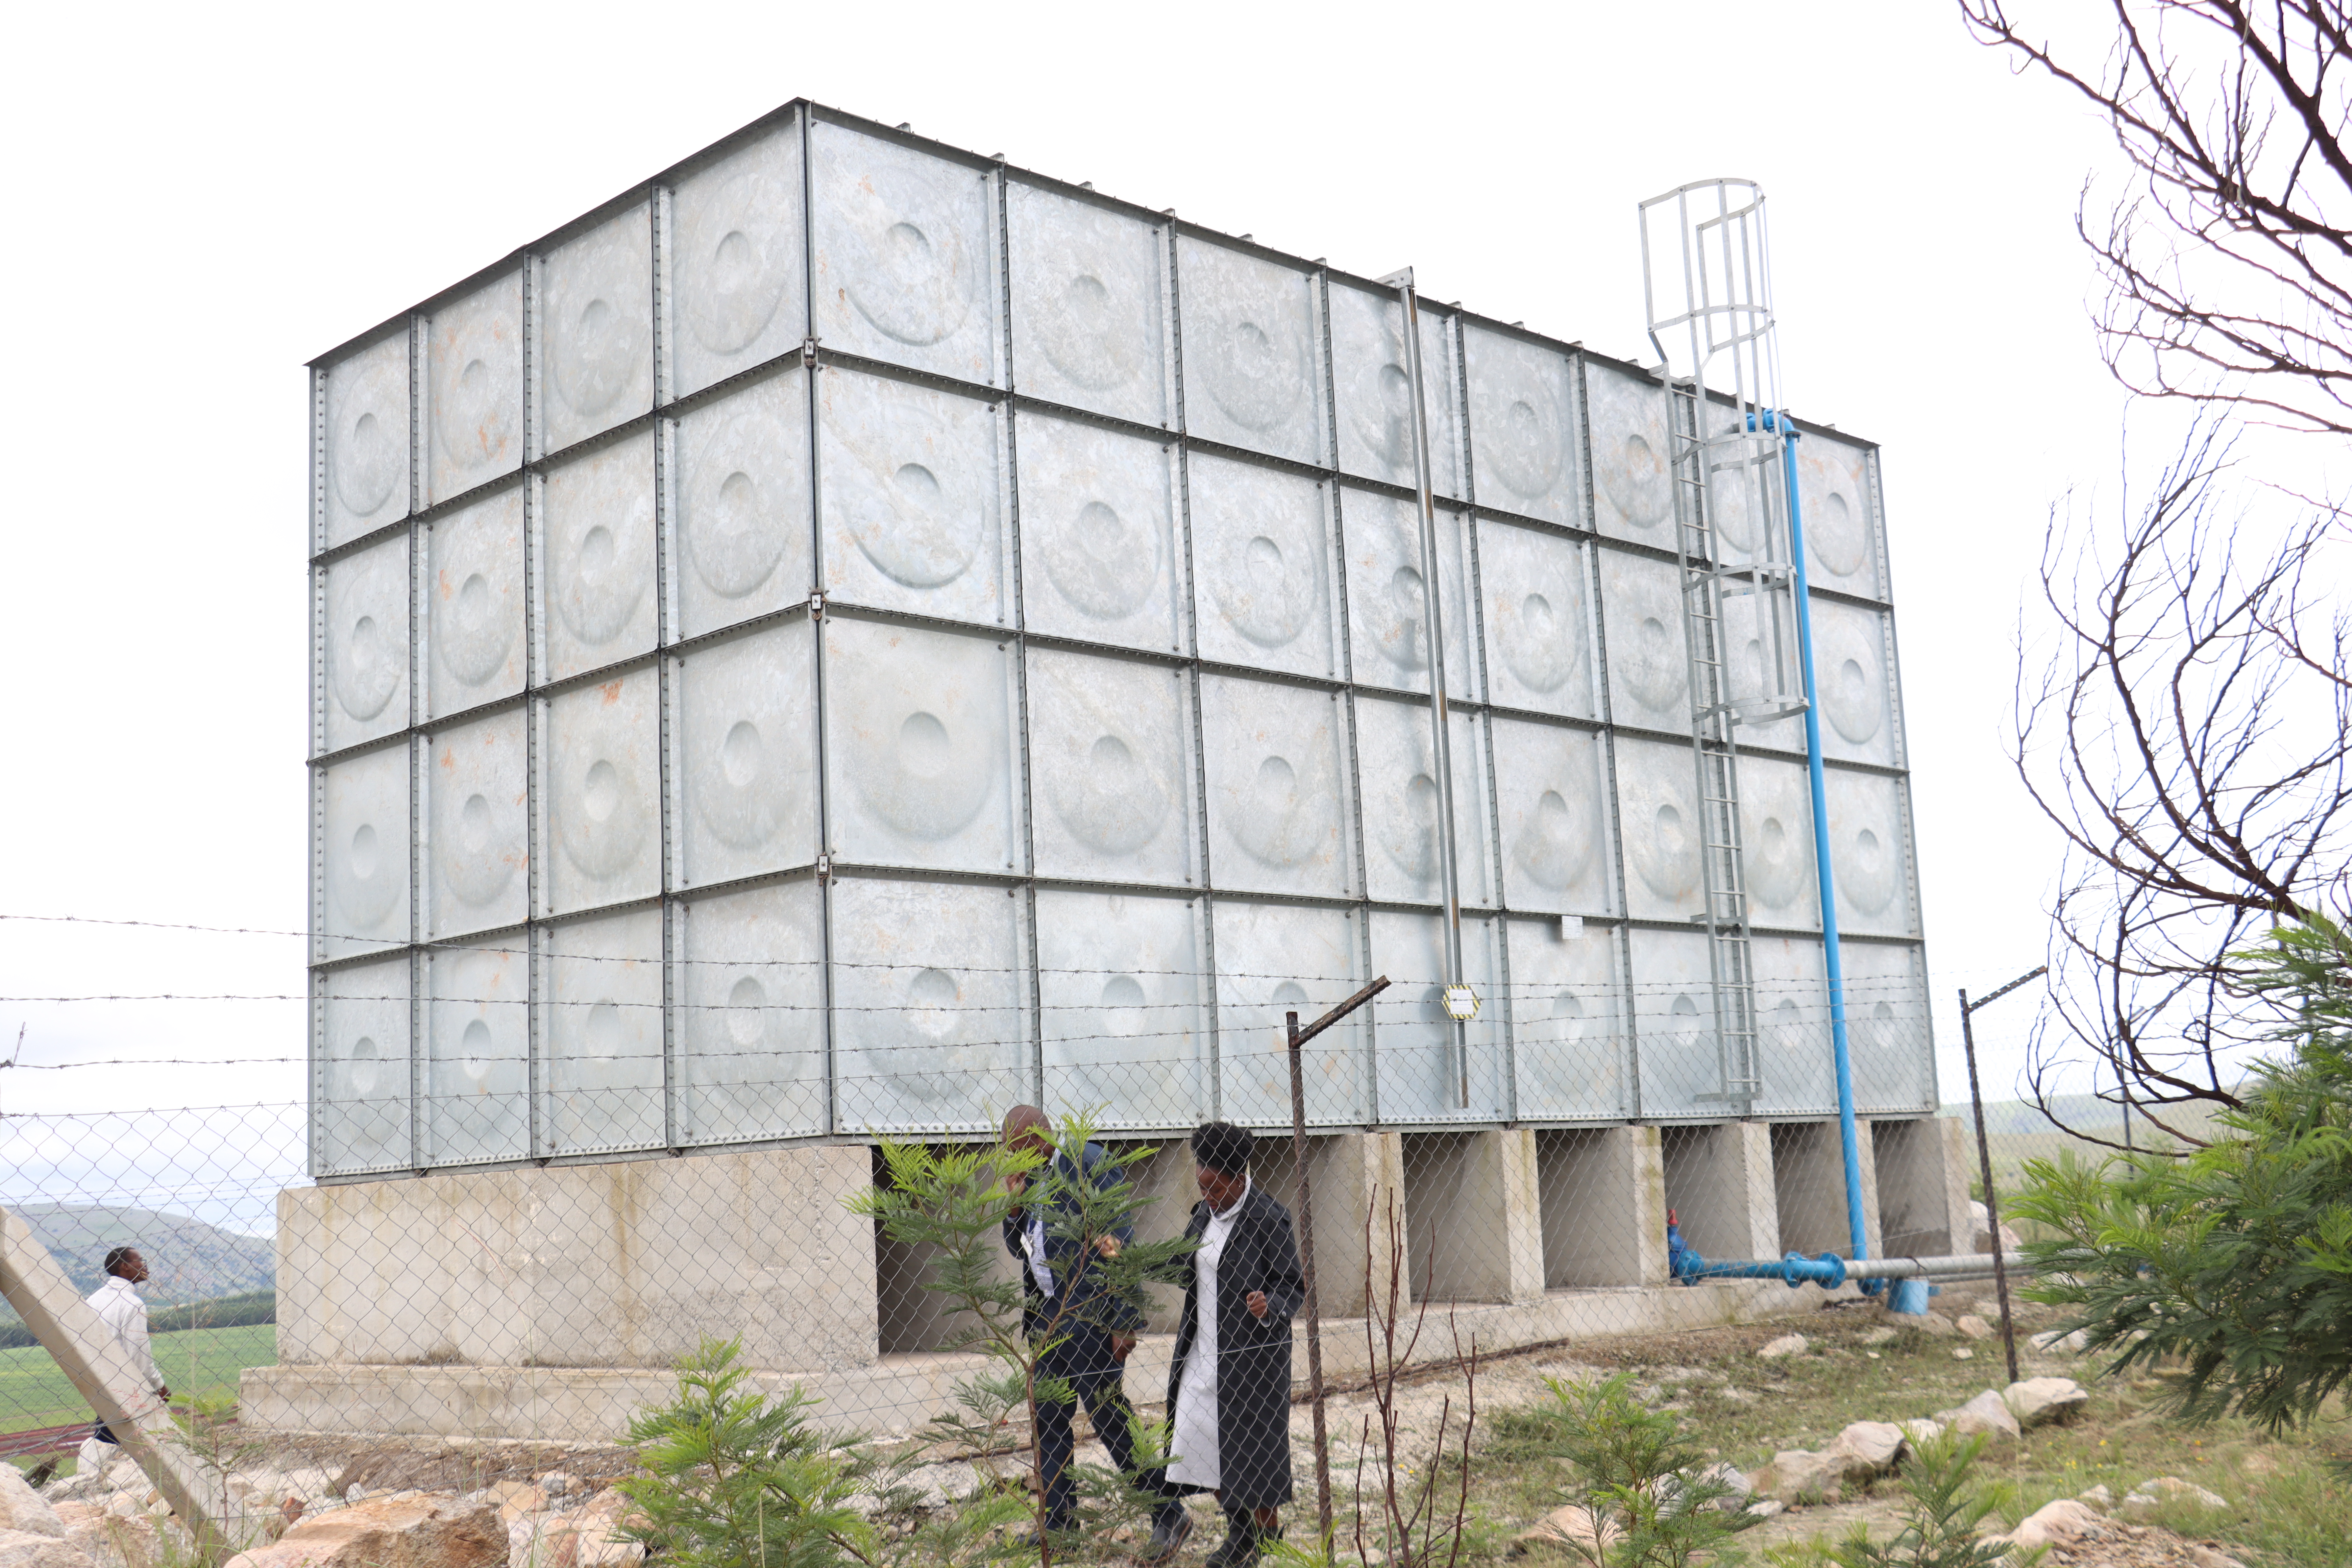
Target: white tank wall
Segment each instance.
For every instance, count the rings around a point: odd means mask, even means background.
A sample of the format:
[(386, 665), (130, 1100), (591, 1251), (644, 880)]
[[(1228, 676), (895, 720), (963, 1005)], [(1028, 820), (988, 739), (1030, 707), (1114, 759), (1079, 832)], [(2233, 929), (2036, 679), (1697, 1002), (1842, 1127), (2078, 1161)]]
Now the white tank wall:
[[(1448, 307), (1425, 307), (1421, 333), (1438, 526), (1465, 969), (1486, 1001), (1463, 1061), (1435, 1005), (1444, 970), (1423, 605), (1400, 306), (1373, 284), (826, 111), (794, 105), (314, 367), (314, 1165), (320, 1175), (866, 1132), (982, 1130), (1017, 1099), (1097, 1106), (1114, 1127), (1179, 1128), (1208, 1115), (1287, 1121), (1282, 1011), (1312, 1015), (1383, 972), (1391, 990), (1308, 1048), (1309, 1115), (1320, 1125), (1718, 1118), (1686, 690), (1661, 388), (1635, 371)], [(1875, 450), (1817, 431), (1799, 447), (1822, 672), (1829, 808), (1864, 1108), (1924, 1110), (1936, 1100)], [(1741, 765), (1768, 1110), (1813, 1115), (1828, 1106), (1825, 995), (1800, 727), (1752, 731)]]

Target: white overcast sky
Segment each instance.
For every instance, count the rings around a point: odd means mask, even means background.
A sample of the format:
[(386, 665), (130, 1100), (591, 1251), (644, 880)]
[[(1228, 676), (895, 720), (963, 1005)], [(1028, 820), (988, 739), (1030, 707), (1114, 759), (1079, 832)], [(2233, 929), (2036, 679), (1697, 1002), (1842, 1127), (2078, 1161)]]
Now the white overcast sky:
[[(16, 306), (4, 398), (14, 436), (0, 566), (7, 763), (0, 776), (0, 911), (294, 930), (305, 918), (305, 362), (791, 98), (803, 95), (1367, 274), (1412, 265), (1427, 294), (1625, 357), (1644, 357), (1633, 204), (1677, 183), (1729, 173), (1760, 180), (1770, 197), (1786, 397), (1800, 412), (1881, 442), (1946, 1098), (1960, 1098), (1952, 987), (1987, 988), (2040, 962), (2055, 849), (2001, 753), (2016, 623), (2053, 499), (2069, 489), (2114, 500), (2126, 403), (2099, 363), (2086, 310), (2098, 285), (2072, 226), (2078, 187), (2118, 161), (2103, 122), (1974, 43), (1942, 0), (1804, 5), (522, 5), (25, 7), (10, 23), (11, 83), (0, 112), (13, 203), (5, 268)], [(0, 994), (302, 990), (299, 941), (0, 923)], [(51, 1005), (3, 1002), (0, 1020), (31, 1061), (301, 1057), (302, 1011), (295, 1005)], [(0, 1110), (232, 1104), (299, 1097), (296, 1065), (0, 1072)], [(1990, 1093), (2010, 1094), (2030, 998), (1989, 1015)]]

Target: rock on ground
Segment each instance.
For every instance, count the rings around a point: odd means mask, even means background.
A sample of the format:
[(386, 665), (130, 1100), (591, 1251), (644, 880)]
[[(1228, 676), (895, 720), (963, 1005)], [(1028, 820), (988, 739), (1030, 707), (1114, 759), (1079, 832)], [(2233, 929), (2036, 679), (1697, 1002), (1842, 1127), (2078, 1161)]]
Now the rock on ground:
[(2225, 1499), (2206, 1489), (2179, 1478), (2168, 1476), (2156, 1478), (2142, 1482), (2124, 1499), (2116, 1511), (2129, 1514), (2147, 1512), (2164, 1503), (2186, 1501), (2212, 1510), (2229, 1507)]
[(155, 1517), (133, 1508), (122, 1513), (91, 1504), (68, 1501), (57, 1506), (68, 1540), (83, 1552), (97, 1568), (162, 1568), (187, 1558), (192, 1542), (175, 1521)]
[(1848, 1457), (1841, 1453), (1788, 1450), (1776, 1453), (1771, 1462), (1748, 1475), (1748, 1482), (1754, 1494), (1789, 1504), (1810, 1500), (1836, 1501), (1847, 1474)]
[[(1973, 1251), (1979, 1254), (1989, 1254), (1995, 1251), (1989, 1211), (1983, 1202), (1971, 1200), (1969, 1205)], [(2000, 1251), (2010, 1252), (2019, 1249), (2021, 1244), (2016, 1233), (2005, 1223), (2000, 1226)]]
[(1902, 1314), (1900, 1321), (1933, 1337), (1948, 1338), (1958, 1332), (1951, 1320), (1932, 1310), (1918, 1314)]
[(248, 1551), (230, 1560), (226, 1568), (504, 1568), (509, 1555), (507, 1533), (494, 1508), (485, 1502), (467, 1502), (446, 1496), (409, 1491), (339, 1508), (295, 1525), (276, 1543)]
[(2003, 1399), (2023, 1429), (2069, 1421), (2088, 1403), (2088, 1394), (2074, 1380), (2056, 1377), (2037, 1377), (2011, 1384), (2003, 1394)]
[(1895, 1423), (1910, 1443), (1916, 1446), (1934, 1442), (1944, 1435), (1947, 1425), (1937, 1420), (1920, 1418)]
[(1771, 1340), (1757, 1351), (1757, 1356), (1765, 1359), (1780, 1359), (1805, 1353), (1810, 1343), (1804, 1335), (1797, 1332)]
[(2116, 1500), (2111, 1489), (2103, 1484), (2098, 1484), (2077, 1495), (2077, 1500), (2104, 1513), (2112, 1510)]
[(1961, 1436), (1983, 1434), (2018, 1437), (2022, 1428), (1999, 1392), (1988, 1388), (1958, 1408), (1937, 1412), (1934, 1419), (1950, 1425)]
[(2054, 1351), (2080, 1354), (2087, 1349), (2087, 1334), (2080, 1329), (2070, 1331), (2053, 1330), (2032, 1335), (2029, 1342), (2034, 1349), (2045, 1352)]
[(1551, 1510), (1538, 1523), (1514, 1539), (1511, 1549), (1512, 1555), (1524, 1554), (1529, 1546), (1538, 1543), (1575, 1545), (1590, 1548), (1597, 1544), (1603, 1548), (1614, 1542), (1621, 1532), (1614, 1521), (1576, 1504)]
[(1992, 1538), (2023, 1549), (2061, 1545), (2076, 1540), (2103, 1533), (2106, 1528), (2105, 1520), (2096, 1510), (2075, 1500), (2059, 1500), (2047, 1504), (2022, 1521), (2016, 1529), (2005, 1535)]
[(49, 1502), (25, 1480), (23, 1473), (13, 1464), (0, 1463), (0, 1531), (34, 1534), (63, 1539), (66, 1532), (62, 1523)]
[(1895, 1468), (1906, 1441), (1903, 1428), (1889, 1422), (1855, 1422), (1843, 1428), (1832, 1441), (1827, 1452), (1842, 1456), (1846, 1459), (1845, 1476), (1848, 1480), (1866, 1480), (1889, 1472)]
[(646, 1555), (643, 1543), (624, 1537), (623, 1530), (645, 1522), (628, 1498), (615, 1488), (599, 1492), (574, 1513), (562, 1516), (542, 1537), (535, 1568), (629, 1568)]
[(0, 1530), (0, 1568), (91, 1568), (90, 1560), (78, 1548), (64, 1538), (61, 1532), (55, 1535), (12, 1530)]
[(1982, 1341), (1990, 1339), (1995, 1331), (1994, 1328), (1980, 1316), (1972, 1313), (1962, 1315), (1956, 1320), (1954, 1326), (1959, 1334), (1972, 1340)]

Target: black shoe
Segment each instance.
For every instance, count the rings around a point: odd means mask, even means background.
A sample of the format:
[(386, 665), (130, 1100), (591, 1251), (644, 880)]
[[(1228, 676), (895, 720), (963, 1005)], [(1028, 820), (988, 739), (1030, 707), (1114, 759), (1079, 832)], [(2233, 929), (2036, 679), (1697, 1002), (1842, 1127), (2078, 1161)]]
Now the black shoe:
[[(1073, 1515), (1047, 1519), (1044, 1526), (1046, 1542), (1058, 1550), (1068, 1550), (1078, 1539), (1078, 1521)], [(1021, 1536), (1013, 1543), (1017, 1550), (1026, 1552), (1039, 1550), (1041, 1543), (1038, 1532), (1033, 1529)]]
[(1195, 1529), (1194, 1520), (1181, 1503), (1169, 1503), (1154, 1512), (1151, 1536), (1140, 1554), (1142, 1562), (1151, 1564), (1161, 1563), (1172, 1558), (1189, 1540)]
[(1205, 1561), (1204, 1568), (1253, 1568), (1262, 1555), (1264, 1540), (1270, 1538), (1279, 1539), (1280, 1531), (1260, 1532), (1248, 1512), (1228, 1514), (1229, 1528), (1227, 1537)]

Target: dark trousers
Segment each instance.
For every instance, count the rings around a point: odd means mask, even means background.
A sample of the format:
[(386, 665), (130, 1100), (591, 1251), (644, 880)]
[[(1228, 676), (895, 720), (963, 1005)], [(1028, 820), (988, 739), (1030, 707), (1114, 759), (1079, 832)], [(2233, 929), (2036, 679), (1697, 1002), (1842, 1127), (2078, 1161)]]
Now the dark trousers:
[[(1112, 1356), (1108, 1334), (1092, 1326), (1081, 1326), (1041, 1361), (1038, 1373), (1065, 1381), (1086, 1408), (1113, 1466), (1124, 1474), (1133, 1470), (1132, 1408), (1123, 1393), (1123, 1368)], [(1034, 1414), (1039, 1463), (1045, 1479), (1047, 1518), (1055, 1529), (1074, 1521), (1076, 1488), (1071, 1468), (1075, 1447), (1071, 1404), (1039, 1400)], [(1158, 1493), (1148, 1485), (1143, 1490), (1157, 1502)]]

